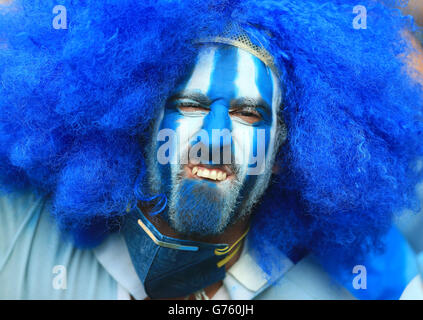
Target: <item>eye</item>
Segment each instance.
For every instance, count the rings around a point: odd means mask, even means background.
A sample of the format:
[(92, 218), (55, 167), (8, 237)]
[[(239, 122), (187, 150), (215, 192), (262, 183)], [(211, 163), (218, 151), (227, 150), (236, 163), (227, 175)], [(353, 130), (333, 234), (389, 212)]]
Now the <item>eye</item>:
[(241, 108), (243, 109), (239, 109), (231, 111), (230, 112), (231, 117), (234, 117), (239, 119), (240, 120), (249, 124), (253, 124), (258, 122), (262, 120), (262, 117), (258, 111), (257, 111), (253, 108)]
[(190, 115), (204, 115), (208, 113), (209, 112), (209, 108), (205, 107), (200, 104), (193, 102), (189, 102), (179, 101), (176, 106), (179, 111), (183, 114)]

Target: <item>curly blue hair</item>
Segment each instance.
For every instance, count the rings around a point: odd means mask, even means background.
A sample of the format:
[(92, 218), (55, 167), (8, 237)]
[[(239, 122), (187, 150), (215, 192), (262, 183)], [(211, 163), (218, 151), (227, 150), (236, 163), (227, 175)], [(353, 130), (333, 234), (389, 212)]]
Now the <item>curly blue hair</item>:
[[(356, 30), (353, 26), (355, 1), (343, 0), (322, 1), (258, 0), (225, 1), (185, 0), (103, 0), (15, 0), (0, 7), (0, 184), (3, 191), (31, 189), (51, 199), (51, 210), (62, 230), (72, 235), (77, 246), (94, 246), (118, 227), (128, 205), (137, 200), (135, 184), (145, 173), (143, 150), (149, 140), (150, 126), (175, 84), (195, 59), (196, 49), (192, 41), (207, 34), (216, 34), (231, 20), (252, 28), (275, 58), (278, 67), (284, 71), (284, 104), (280, 114), (288, 128), (287, 140), (278, 153), (276, 162), (279, 169), (262, 201), (256, 206), (251, 233), (252, 243), (259, 253), (263, 266), (270, 259), (265, 250), (272, 243), (288, 254), (295, 248), (303, 248), (321, 257), (336, 257), (340, 260), (349, 261), (380, 245), (379, 238), (388, 230), (393, 212), (415, 206), (414, 187), (419, 178), (412, 162), (422, 154), (420, 101), (422, 97), (421, 86), (408, 75), (405, 62), (412, 49), (403, 36), (402, 31), (413, 27), (412, 22), (394, 10), (370, 0), (360, 2), (367, 7), (367, 29)], [(67, 29), (54, 30), (52, 8), (60, 3), (67, 8)]]

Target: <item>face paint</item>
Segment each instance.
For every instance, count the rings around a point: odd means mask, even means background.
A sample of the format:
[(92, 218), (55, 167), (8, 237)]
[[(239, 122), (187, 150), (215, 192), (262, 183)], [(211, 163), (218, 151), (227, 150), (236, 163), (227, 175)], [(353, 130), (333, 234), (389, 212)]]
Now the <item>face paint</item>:
[[(157, 124), (155, 137), (166, 131), (174, 132), (175, 136), (153, 141), (148, 161), (153, 192), (163, 192), (169, 197), (169, 207), (165, 215), (172, 227), (180, 233), (203, 236), (221, 233), (228, 225), (247, 213), (264, 192), (270, 178), (275, 151), (278, 147), (277, 130), (277, 114), (280, 101), (280, 93), (276, 77), (260, 59), (236, 47), (224, 45), (202, 47), (191, 74), (179, 84), (169, 98)], [(167, 163), (158, 158), (167, 154)], [(170, 148), (167, 153), (162, 151)]]

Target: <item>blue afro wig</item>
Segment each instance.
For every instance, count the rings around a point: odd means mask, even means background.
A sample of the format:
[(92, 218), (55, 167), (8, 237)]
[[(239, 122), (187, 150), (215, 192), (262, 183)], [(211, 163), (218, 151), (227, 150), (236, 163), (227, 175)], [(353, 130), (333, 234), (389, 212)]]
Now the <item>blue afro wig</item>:
[[(137, 197), (134, 186), (145, 173), (143, 155), (152, 122), (177, 81), (194, 60), (197, 48), (191, 43), (209, 33), (215, 35), (231, 20), (255, 30), (283, 73), (284, 99), (281, 115), (288, 127), (288, 136), (277, 157), (278, 172), (274, 174), (268, 192), (256, 207), (251, 232), (252, 242), (265, 265), (269, 243), (289, 254), (293, 249), (304, 249), (326, 259), (337, 257), (338, 261), (351, 261), (371, 249), (380, 247), (379, 238), (388, 230), (393, 213), (414, 205), (414, 186), (419, 178), (412, 161), (422, 155), (421, 86), (407, 72), (407, 57), (413, 50), (404, 37), (404, 31), (413, 27), (412, 21), (395, 10), (371, 0), (360, 1), (367, 9), (367, 28), (358, 30), (353, 27), (355, 0), (321, 1), (264, 0), (216, 1), (196, 0), (103, 0), (15, 0), (0, 7), (0, 183), (4, 191), (31, 189), (50, 197), (52, 212), (61, 228), (73, 236), (79, 246), (93, 246), (118, 227), (120, 219)], [(60, 4), (67, 8), (67, 29), (53, 29), (53, 7)]]

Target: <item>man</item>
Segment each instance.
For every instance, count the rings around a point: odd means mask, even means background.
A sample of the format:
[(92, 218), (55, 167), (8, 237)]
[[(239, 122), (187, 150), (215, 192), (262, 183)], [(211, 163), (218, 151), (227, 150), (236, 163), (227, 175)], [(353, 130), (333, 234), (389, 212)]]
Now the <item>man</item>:
[(421, 154), (419, 112), (414, 103), (421, 96), (421, 87), (403, 71), (406, 66), (399, 56), (409, 54), (410, 46), (399, 35), (404, 21), (381, 5), (368, 2), (369, 17), (377, 16), (378, 23), (360, 31), (354, 27), (353, 4), (313, 1), (301, 5), (286, 1), (179, 1), (74, 2), (66, 8), (68, 25), (51, 24), (51, 2), (33, 3), (15, 1), (3, 8), (0, 24), (0, 65), (2, 89), (0, 99), (0, 180), (4, 189), (14, 191), (1, 199), (0, 281), (5, 284), (0, 290), (1, 298), (68, 298), (283, 299), (352, 299), (353, 295), (332, 280), (320, 263), (332, 274), (338, 266), (358, 264), (370, 249), (382, 248), (379, 239), (389, 229), (392, 212), (414, 203), (413, 187), (418, 178), (411, 161)]

